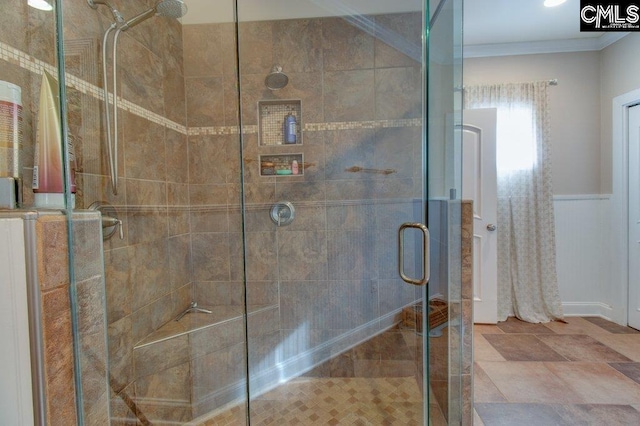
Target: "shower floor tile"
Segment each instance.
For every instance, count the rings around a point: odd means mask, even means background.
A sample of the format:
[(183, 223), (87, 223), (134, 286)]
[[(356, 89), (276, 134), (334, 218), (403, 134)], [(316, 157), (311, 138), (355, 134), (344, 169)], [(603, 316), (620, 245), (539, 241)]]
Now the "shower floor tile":
[[(278, 425), (291, 424), (314, 425), (423, 425), (423, 394), (421, 390), (421, 378), (415, 359), (420, 357), (421, 337), (401, 329), (391, 329), (320, 365), (302, 376), (287, 382), (251, 401), (251, 423), (258, 425)], [(193, 423), (202, 426), (245, 424), (243, 404), (242, 409), (238, 406), (216, 413), (206, 420)], [(442, 412), (432, 396), (432, 426), (447, 425)]]

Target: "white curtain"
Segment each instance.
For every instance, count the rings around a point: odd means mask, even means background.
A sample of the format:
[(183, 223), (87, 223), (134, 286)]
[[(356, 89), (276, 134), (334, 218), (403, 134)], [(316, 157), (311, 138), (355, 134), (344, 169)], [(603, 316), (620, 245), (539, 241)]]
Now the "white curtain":
[(535, 82), (465, 87), (465, 108), (497, 108), (498, 231), (498, 317), (501, 321), (512, 315), (532, 323), (546, 322), (563, 318), (562, 309), (557, 282), (554, 219), (549, 138), (548, 99), (548, 82)]

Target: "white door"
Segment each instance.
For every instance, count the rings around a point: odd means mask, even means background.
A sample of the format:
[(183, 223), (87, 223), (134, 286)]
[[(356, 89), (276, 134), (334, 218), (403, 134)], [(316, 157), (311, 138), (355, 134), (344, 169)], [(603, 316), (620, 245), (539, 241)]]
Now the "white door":
[(629, 131), (628, 135), (629, 141), (629, 162), (628, 166), (629, 172), (629, 288), (629, 305), (628, 322), (630, 327), (640, 329), (640, 104), (629, 108)]
[(497, 109), (477, 109), (463, 111), (462, 144), (463, 157), (462, 166), (462, 199), (473, 201), (474, 226), (473, 251), (474, 315), (474, 322), (492, 324), (497, 323), (497, 231), (496, 227), (497, 217), (496, 137)]

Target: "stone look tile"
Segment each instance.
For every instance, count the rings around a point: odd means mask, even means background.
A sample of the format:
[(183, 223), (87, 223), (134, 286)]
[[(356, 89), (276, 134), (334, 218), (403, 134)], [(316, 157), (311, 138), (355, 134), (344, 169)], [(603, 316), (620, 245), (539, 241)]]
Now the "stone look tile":
[(168, 65), (165, 75), (163, 85), (163, 95), (166, 118), (182, 125), (186, 125), (186, 96), (184, 80), (185, 80), (178, 67), (172, 67)]
[(422, 86), (421, 69), (417, 66), (405, 68), (379, 69), (375, 70), (375, 81), (376, 119), (398, 119), (419, 118), (422, 110), (422, 98), (421, 100)]
[(284, 20), (273, 22), (274, 44), (273, 49), (274, 63), (282, 65), (284, 73), (314, 72), (322, 70), (322, 28), (323, 20), (319, 19), (297, 19), (293, 20)]
[(565, 317), (566, 323), (558, 321), (552, 321), (543, 325), (558, 334), (582, 334), (592, 336), (595, 334), (611, 334), (604, 329), (581, 317)]
[(474, 349), (474, 357), (475, 361), (506, 361), (506, 359), (486, 340), (484, 336), (476, 331), (474, 331), (473, 341)]
[(147, 49), (127, 34), (120, 38), (119, 51), (119, 64), (136, 64), (136, 66), (119, 66), (119, 80), (121, 84), (121, 88), (119, 94), (124, 98), (155, 113), (163, 115), (164, 111), (163, 90), (162, 86), (163, 84), (162, 72), (156, 70), (164, 70), (164, 65), (162, 60)]
[(165, 130), (166, 144), (166, 177), (168, 182), (184, 183), (188, 183), (188, 150), (187, 137), (173, 130), (167, 129)]
[(374, 64), (374, 37), (366, 33), (344, 19), (340, 18), (329, 18), (324, 20), (322, 27), (324, 50), (324, 69), (328, 71), (372, 68)]
[(105, 336), (101, 328), (100, 332), (89, 334), (82, 334), (80, 338), (80, 362), (82, 385), (84, 415), (88, 420), (86, 424), (93, 424), (97, 425), (101, 423), (91, 423), (108, 417), (107, 403), (108, 395), (108, 381), (107, 377), (108, 361)]
[(168, 263), (168, 252), (167, 245), (163, 243), (138, 244), (133, 248), (132, 255), (132, 269), (131, 273), (132, 283), (132, 298), (133, 302), (132, 309), (135, 311), (157, 299), (170, 291), (170, 277), (165, 271), (165, 267)]
[(187, 123), (189, 127), (201, 127), (220, 126), (224, 125), (224, 87), (223, 78), (221, 77), (187, 77), (186, 82), (187, 116)]
[(239, 25), (239, 33), (240, 71), (241, 75), (248, 74), (259, 74), (264, 78), (272, 68), (273, 64), (273, 27), (274, 23), (271, 21), (264, 21), (260, 22), (244, 22)]
[(355, 121), (370, 120), (374, 119), (375, 113), (374, 74), (374, 70), (354, 70), (350, 71), (336, 71), (324, 73), (324, 83), (325, 102), (324, 106), (325, 114), (325, 120), (328, 122), (341, 121)]
[(132, 114), (125, 114), (122, 120), (123, 129), (121, 139), (125, 153), (125, 158), (124, 165), (127, 178), (157, 180), (164, 180), (166, 177), (165, 159), (164, 128), (159, 125)]
[(584, 317), (585, 320), (590, 322), (612, 333), (617, 334), (640, 334), (640, 331), (636, 330), (632, 328), (619, 325), (612, 322), (599, 317)]
[(72, 238), (74, 269), (75, 277), (76, 281), (81, 281), (93, 278), (97, 276), (102, 276), (102, 241), (100, 237), (100, 220), (97, 213), (83, 213), (74, 214), (72, 222)]
[(505, 426), (510, 425), (565, 425), (564, 420), (551, 404), (545, 404), (523, 403), (515, 404), (493, 403), (481, 403), (476, 405), (476, 410), (485, 425)]
[[(508, 361), (504, 362), (484, 362), (477, 362), (498, 389), (511, 403), (582, 403), (586, 402), (580, 393), (568, 386), (566, 382), (557, 376), (556, 371), (550, 369), (549, 366), (560, 365), (565, 363), (519, 362)], [(479, 413), (487, 424), (487, 421), (479, 410)]]
[(606, 332), (601, 334), (593, 334), (591, 336), (614, 350), (636, 362), (640, 362), (640, 335), (630, 334), (614, 334)]
[(183, 41), (185, 48), (184, 59), (185, 77), (221, 76), (223, 72), (221, 59), (223, 59), (221, 42), (222, 38), (222, 30), (221, 26), (215, 25), (183, 25)]
[(136, 378), (140, 378), (151, 375), (163, 370), (183, 364), (189, 361), (188, 340), (188, 336), (184, 335), (156, 343), (136, 349), (134, 349), (133, 356), (134, 373)]
[(245, 362), (245, 345), (242, 343), (224, 350), (211, 353), (195, 359), (191, 361), (191, 365), (194, 383), (193, 384), (193, 399), (196, 403), (209, 394), (217, 390), (221, 390), (226, 386), (242, 381), (245, 377), (246, 371), (244, 366)]
[(230, 254), (228, 237), (224, 234), (220, 235), (215, 233), (201, 233), (192, 235), (192, 239), (193, 279), (197, 281), (222, 281), (229, 280), (230, 276)]
[(76, 407), (74, 396), (75, 392), (73, 362), (70, 304), (68, 294), (68, 287), (61, 287), (42, 294), (44, 355), (45, 369), (45, 382), (47, 397), (47, 407), (48, 424), (74, 424)]
[(107, 305), (107, 319), (110, 324), (132, 313), (132, 284), (130, 260), (132, 249), (126, 247), (105, 252), (105, 276)]
[(572, 362), (570, 363), (545, 363), (545, 366), (565, 383), (565, 391), (570, 390), (579, 395), (585, 403), (600, 404), (640, 404), (640, 385), (605, 363)]
[(511, 361), (567, 361), (567, 359), (532, 335), (515, 334), (495, 335), (488, 334), (483, 336), (506, 360)]
[(36, 224), (37, 240), (37, 251), (42, 254), (38, 258), (38, 273), (41, 289), (45, 290), (69, 283), (68, 262), (68, 241), (66, 219), (61, 216), (46, 216), (39, 218)]
[(601, 425), (625, 425), (640, 424), (640, 413), (630, 405), (612, 405), (583, 404), (579, 405), (573, 405), (555, 406), (556, 411), (562, 416), (567, 425), (580, 425), (584, 424)]
[(148, 376), (143, 377), (136, 381), (136, 393), (138, 398), (153, 400), (154, 399), (163, 400), (163, 403), (170, 401), (174, 403), (181, 403), (189, 405), (191, 394), (190, 364), (186, 362), (178, 365)]
[(640, 363), (630, 362), (622, 362), (620, 363), (609, 363), (609, 365), (636, 382), (640, 384)]
[(278, 239), (278, 253), (279, 259), (286, 259), (286, 261), (278, 261), (278, 267), (281, 280), (291, 281), (294, 280), (327, 280), (327, 241), (326, 232), (320, 231), (293, 231), (282, 233)]
[(588, 336), (580, 335), (538, 335), (537, 338), (570, 361), (603, 362), (630, 362), (631, 360), (596, 340)]
[(109, 325), (108, 330), (109, 361), (110, 377), (110, 381), (109, 385), (114, 392), (118, 393), (134, 380), (133, 373), (133, 346), (134, 344), (132, 332), (132, 324), (131, 317), (127, 316)]
[(496, 326), (498, 325), (478, 324), (474, 324), (473, 329), (473, 331), (474, 335), (483, 334), (481, 335), (488, 334), (504, 334), (504, 333), (501, 329)]
[[(379, 68), (383, 67), (416, 66), (419, 61), (422, 32), (422, 18), (420, 13), (401, 13), (397, 14), (380, 15), (375, 17), (376, 27), (379, 33), (376, 33), (375, 46), (375, 66)], [(398, 38), (392, 41), (388, 40), (385, 35), (391, 32)], [(415, 56), (407, 56), (408, 45)]]
[(104, 306), (105, 300), (104, 286), (103, 277), (99, 275), (87, 280), (76, 283), (77, 299), (75, 303), (77, 302), (78, 332), (82, 334), (93, 334), (103, 332), (105, 328)]
[(377, 303), (372, 303), (372, 300), (376, 301), (376, 297), (371, 295), (372, 283), (368, 280), (339, 280), (330, 282), (329, 305), (326, 309), (331, 313), (329, 327), (332, 329), (353, 329), (368, 322), (373, 320), (378, 317)]
[(508, 402), (505, 397), (498, 389), (480, 366), (476, 363), (474, 367), (474, 403), (497, 402)]
[(280, 286), (281, 290), (281, 298), (280, 303), (282, 328), (294, 330), (303, 325), (309, 329), (324, 329), (330, 320), (326, 317), (329, 313), (324, 311), (324, 307), (328, 306), (329, 300), (329, 289), (327, 283), (320, 281), (296, 281), (292, 282), (282, 282)]

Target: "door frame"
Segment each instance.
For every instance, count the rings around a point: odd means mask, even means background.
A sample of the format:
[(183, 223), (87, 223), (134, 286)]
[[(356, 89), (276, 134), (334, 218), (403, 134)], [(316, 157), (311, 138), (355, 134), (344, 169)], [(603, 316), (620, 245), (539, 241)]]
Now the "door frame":
[[(612, 320), (619, 324), (628, 325), (629, 282), (629, 231), (628, 192), (629, 188), (628, 181), (629, 174), (628, 165), (629, 156), (628, 115), (628, 109), (640, 102), (640, 88), (614, 98), (612, 110), (612, 192), (611, 201), (612, 207), (610, 217), (610, 227), (612, 235), (612, 254), (611, 259), (613, 266), (611, 271), (612, 282), (619, 283), (618, 290), (614, 292), (615, 296)], [(616, 304), (620, 304), (620, 310), (615, 309)]]

